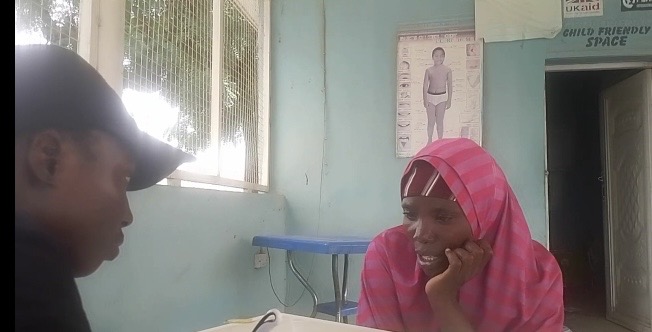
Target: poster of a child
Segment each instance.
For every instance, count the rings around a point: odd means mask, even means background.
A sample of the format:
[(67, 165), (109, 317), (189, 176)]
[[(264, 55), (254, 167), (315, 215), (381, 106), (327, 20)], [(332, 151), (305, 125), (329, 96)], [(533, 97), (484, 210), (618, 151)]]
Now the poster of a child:
[[(482, 80), (482, 41), (476, 41), (474, 30), (461, 30), (432, 33), (424, 32), (414, 32), (398, 34), (397, 65), (396, 153), (399, 158), (410, 158), (423, 147), (434, 140), (451, 137), (468, 137), (481, 145)], [(406, 143), (405, 137), (410, 137), (410, 145)]]

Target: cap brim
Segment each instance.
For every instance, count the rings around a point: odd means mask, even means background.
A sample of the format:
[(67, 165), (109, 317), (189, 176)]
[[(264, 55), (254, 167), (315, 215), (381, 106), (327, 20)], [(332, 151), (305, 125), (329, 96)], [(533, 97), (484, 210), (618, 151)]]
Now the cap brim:
[(164, 179), (177, 169), (183, 163), (194, 161), (196, 158), (192, 155), (172, 146), (143, 132), (139, 142), (140, 146), (136, 148), (134, 154), (135, 162), (135, 173), (131, 176), (127, 191), (135, 191), (147, 188), (152, 186)]

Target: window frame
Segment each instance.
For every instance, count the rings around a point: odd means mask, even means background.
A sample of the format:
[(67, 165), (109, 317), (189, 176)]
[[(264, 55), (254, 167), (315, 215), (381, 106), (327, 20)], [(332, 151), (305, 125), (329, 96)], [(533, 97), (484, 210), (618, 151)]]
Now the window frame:
[[(123, 86), (123, 66), (125, 20), (124, 22), (125, 1), (105, 0), (80, 0), (79, 21), (79, 36), (78, 53), (100, 72), (115, 91), (122, 96)], [(259, 29), (259, 37), (262, 41), (262, 47), (259, 56), (263, 68), (259, 70), (259, 107), (261, 107), (261, 116), (263, 131), (263, 144), (258, 148), (262, 150), (260, 164), (261, 175), (258, 183), (221, 177), (218, 170), (218, 174), (207, 174), (178, 169), (167, 177), (167, 185), (181, 186), (183, 181), (236, 188), (251, 192), (269, 192), (270, 100), (269, 86), (270, 66), (270, 40), (271, 0), (261, 0), (262, 20)], [(219, 143), (220, 113), (222, 102), (222, 61), (223, 45), (221, 36), (223, 0), (213, 0), (213, 10), (211, 86), (211, 143)], [(240, 7), (246, 15), (251, 16), (244, 8)], [(219, 147), (217, 159), (220, 160)]]

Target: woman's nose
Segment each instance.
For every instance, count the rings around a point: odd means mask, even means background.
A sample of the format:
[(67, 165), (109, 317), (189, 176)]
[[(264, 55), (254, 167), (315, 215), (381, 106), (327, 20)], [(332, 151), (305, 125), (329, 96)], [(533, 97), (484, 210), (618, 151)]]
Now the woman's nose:
[(414, 233), (413, 238), (418, 241), (424, 243), (431, 242), (433, 239), (432, 228), (429, 222), (420, 218), (414, 225)]

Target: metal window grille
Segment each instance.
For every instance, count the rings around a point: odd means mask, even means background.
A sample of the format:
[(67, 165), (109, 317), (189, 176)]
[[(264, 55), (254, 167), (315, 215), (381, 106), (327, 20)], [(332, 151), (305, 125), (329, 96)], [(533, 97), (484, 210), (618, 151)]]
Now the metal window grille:
[(42, 43), (53, 44), (65, 47), (72, 50), (77, 51), (78, 43), (78, 29), (80, 0), (15, 0), (15, 44), (25, 44)]
[[(181, 1), (134, 0), (127, 2), (125, 22), (125, 55), (123, 77), (123, 88), (146, 93), (157, 92), (171, 107), (179, 110), (175, 124), (161, 133), (161, 139), (168, 141), (189, 152), (196, 153), (206, 149), (210, 143), (210, 99), (211, 33), (211, 0)], [(157, 114), (152, 114), (151, 122), (156, 120)]]
[[(261, 67), (260, 54), (262, 47), (259, 28), (260, 0), (223, 0), (220, 15), (220, 27), (213, 24), (213, 0), (182, 1), (176, 0), (134, 0), (127, 3), (125, 22), (124, 88), (148, 93), (156, 92), (173, 108), (178, 109), (176, 123), (159, 137), (185, 150), (198, 155), (210, 149), (217, 148), (219, 159), (212, 165), (220, 176), (260, 185), (262, 177), (263, 147), (266, 139), (263, 111), (260, 106)], [(227, 143), (244, 149), (244, 158), (236, 163), (244, 165), (240, 175), (225, 174), (218, 168), (225, 163), (225, 158), (235, 158), (219, 151)], [(211, 76), (213, 41), (213, 28), (219, 29), (220, 40), (220, 83)], [(222, 89), (212, 90), (211, 84), (220, 84)], [(211, 95), (212, 91), (220, 91), (221, 97)], [(219, 121), (211, 121), (213, 117), (219, 117)], [(217, 123), (220, 128), (210, 128)]]
[(262, 148), (264, 141), (264, 127), (259, 125), (263, 119), (262, 111), (259, 106), (260, 96), (260, 50), (262, 49), (259, 36), (259, 1), (255, 0), (242, 1), (225, 0), (222, 9), (222, 77), (223, 81), (222, 100), (222, 106), (220, 110), (220, 136), (222, 141), (240, 141), (245, 145), (244, 181), (259, 184), (261, 179), (261, 161), (263, 157)]

